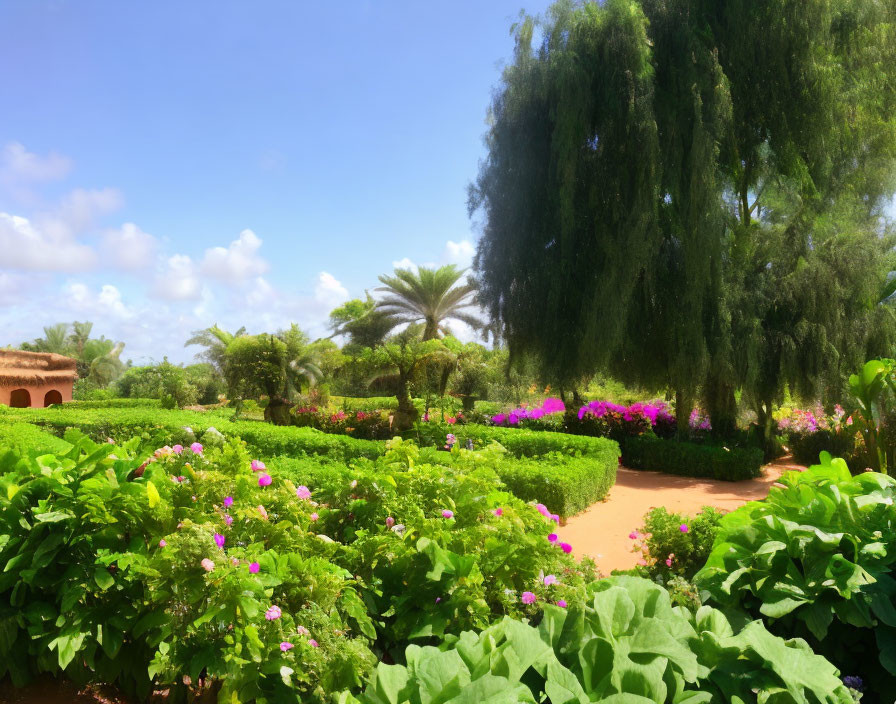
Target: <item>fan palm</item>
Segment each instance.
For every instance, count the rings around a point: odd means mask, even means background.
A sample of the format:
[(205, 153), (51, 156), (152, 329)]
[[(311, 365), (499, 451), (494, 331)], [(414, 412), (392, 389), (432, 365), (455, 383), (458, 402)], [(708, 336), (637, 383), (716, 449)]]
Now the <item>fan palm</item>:
[(387, 294), (378, 304), (377, 309), (391, 316), (395, 324), (420, 322), (424, 324), (423, 341), (435, 339), (446, 332), (445, 321), (451, 319), (462, 321), (475, 329), (480, 329), (484, 323), (468, 310), (476, 307), (476, 286), (469, 282), (457, 284), (465, 272), (451, 264), (435, 269), (421, 267), (416, 273), (409, 269), (396, 269), (393, 276), (383, 275), (378, 278), (385, 285), (376, 289)]
[(216, 324), (203, 330), (194, 331), (191, 338), (186, 341), (184, 346), (199, 345), (207, 348), (196, 355), (197, 359), (205, 360), (212, 364), (218, 372), (223, 373), (227, 347), (234, 339), (246, 335), (246, 327), (241, 327), (234, 334), (224, 330)]

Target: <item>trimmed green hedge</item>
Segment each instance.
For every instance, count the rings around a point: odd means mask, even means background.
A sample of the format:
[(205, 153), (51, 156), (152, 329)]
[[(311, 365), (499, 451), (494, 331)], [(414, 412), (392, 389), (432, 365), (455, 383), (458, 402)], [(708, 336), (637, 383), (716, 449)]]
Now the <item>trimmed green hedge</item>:
[[(0, 412), (0, 424), (28, 422), (62, 436), (67, 428), (76, 427), (96, 441), (103, 441), (109, 437), (121, 439), (140, 434), (164, 434), (163, 443), (188, 445), (211, 426), (228, 435), (241, 437), (261, 458), (297, 458), (312, 455), (343, 463), (359, 458), (375, 459), (384, 452), (384, 442), (355, 439), (344, 435), (329, 434), (310, 428), (272, 425), (257, 421), (230, 421), (226, 411), (197, 412), (156, 408), (78, 408), (67, 405), (48, 409), (6, 409)], [(513, 494), (524, 500), (544, 503), (553, 513), (568, 516), (578, 513), (605, 496), (615, 482), (620, 451), (617, 443), (609, 439), (506, 428), (468, 425), (456, 428), (461, 447), (469, 437), (478, 449), (497, 441), (509, 454), (495, 465), (495, 470)], [(423, 446), (438, 444), (434, 436), (421, 438)], [(305, 469), (310, 471), (314, 462), (309, 461)], [(184, 427), (194, 430), (192, 436)]]
[(161, 402), (159, 399), (145, 398), (111, 398), (113, 399), (93, 400), (75, 400), (64, 404), (67, 409), (87, 409), (110, 408), (161, 408)]
[(66, 453), (71, 447), (70, 443), (29, 423), (16, 422), (14, 423), (0, 423), (0, 455), (9, 450), (14, 450), (19, 452), (33, 450), (38, 454), (59, 453)]
[(622, 449), (622, 461), (625, 466), (634, 469), (657, 471), (684, 476), (701, 477), (730, 481), (748, 480), (760, 476), (764, 453), (759, 448), (731, 448), (661, 439), (646, 435), (625, 439)]
[(274, 426), (260, 421), (229, 421), (226, 411), (211, 411), (203, 412), (142, 408), (72, 408), (67, 405), (48, 409), (6, 409), (0, 412), (0, 423), (23, 421), (48, 429), (60, 436), (70, 427), (76, 427), (95, 440), (102, 441), (109, 437), (120, 439), (143, 433), (164, 432), (171, 442), (189, 443), (194, 439), (184, 427), (190, 427), (197, 437), (211, 426), (223, 433), (240, 437), (263, 457), (304, 454), (325, 455), (344, 461), (356, 457), (375, 458), (382, 454), (383, 443), (324, 433), (310, 428)]

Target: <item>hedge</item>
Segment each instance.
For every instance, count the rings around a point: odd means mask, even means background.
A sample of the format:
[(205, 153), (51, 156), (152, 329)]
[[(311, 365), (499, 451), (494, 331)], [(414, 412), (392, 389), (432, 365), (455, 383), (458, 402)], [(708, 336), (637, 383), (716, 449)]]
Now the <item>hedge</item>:
[(0, 423), (6, 422), (25, 421), (50, 430), (61, 437), (67, 428), (76, 427), (95, 440), (100, 441), (110, 437), (118, 439), (144, 433), (164, 432), (169, 442), (189, 443), (195, 438), (184, 428), (191, 428), (198, 437), (211, 426), (223, 433), (240, 437), (263, 457), (309, 454), (330, 456), (344, 461), (356, 457), (376, 458), (382, 453), (383, 443), (324, 433), (310, 428), (274, 426), (260, 421), (229, 421), (226, 411), (195, 412), (152, 408), (71, 408), (66, 405), (46, 409), (4, 409), (0, 415)]
[(61, 453), (67, 452), (71, 447), (70, 443), (29, 423), (19, 422), (12, 423), (0, 423), (0, 455), (9, 450), (14, 450), (19, 452), (33, 450), (38, 454)]
[[(230, 421), (226, 411), (197, 412), (146, 408), (78, 408), (68, 405), (47, 409), (6, 409), (0, 413), (0, 423), (27, 421), (61, 436), (67, 428), (76, 427), (99, 442), (109, 437), (119, 439), (145, 433), (164, 434), (163, 442), (188, 444), (196, 438), (184, 429), (189, 426), (197, 437), (212, 426), (223, 433), (240, 437), (262, 458), (277, 458), (277, 462), (309, 455), (321, 456), (342, 463), (358, 458), (374, 459), (383, 453), (384, 443), (325, 433), (311, 428), (275, 426), (257, 421)], [(615, 482), (619, 445), (608, 439), (483, 426), (467, 425), (457, 428), (462, 447), (468, 437), (480, 448), (496, 441), (508, 450), (509, 456), (495, 468), (511, 492), (523, 500), (543, 502), (554, 513), (567, 516), (577, 513), (603, 498)], [(420, 440), (423, 445), (437, 445), (434, 437)], [(305, 471), (312, 469), (312, 462), (305, 465)]]
[(645, 435), (625, 439), (622, 448), (622, 461), (625, 466), (633, 469), (659, 471), (682, 476), (701, 477), (730, 481), (746, 480), (760, 476), (764, 452), (758, 448), (727, 448), (719, 446), (659, 439), (654, 436)]

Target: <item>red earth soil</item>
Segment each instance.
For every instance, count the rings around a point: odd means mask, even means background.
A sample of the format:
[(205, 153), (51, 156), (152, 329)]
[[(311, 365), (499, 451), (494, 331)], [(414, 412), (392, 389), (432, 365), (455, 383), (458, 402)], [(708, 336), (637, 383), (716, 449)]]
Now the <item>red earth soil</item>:
[(595, 504), (582, 513), (571, 518), (557, 530), (561, 540), (572, 545), (574, 554), (578, 556), (588, 555), (596, 561), (601, 571), (607, 575), (614, 569), (630, 569), (636, 566), (640, 553), (631, 552), (633, 542), (628, 535), (641, 526), (644, 514), (656, 507), (665, 507), (668, 511), (692, 515), (698, 514), (704, 505), (730, 511), (749, 501), (765, 498), (772, 484), (787, 470), (804, 470), (786, 457), (764, 467), (761, 477), (752, 480), (733, 482), (676, 476), (654, 472), (638, 471), (619, 467), (617, 481), (605, 500)]

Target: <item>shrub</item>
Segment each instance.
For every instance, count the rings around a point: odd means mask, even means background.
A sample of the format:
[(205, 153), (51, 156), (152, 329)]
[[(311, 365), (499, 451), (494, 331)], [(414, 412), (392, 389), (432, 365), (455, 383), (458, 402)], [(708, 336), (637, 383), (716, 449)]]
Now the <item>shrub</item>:
[(893, 568), (896, 557), (896, 540), (894, 536), (896, 480), (874, 472), (851, 476), (845, 462), (823, 453), (822, 463), (802, 472), (788, 472), (779, 479), (785, 488), (771, 488), (767, 500), (749, 503), (724, 517), (714, 547), (705, 567), (695, 577), (718, 605), (741, 608), (751, 615), (767, 617), (772, 631), (783, 636), (804, 638), (846, 674), (861, 676), (875, 693), (896, 692), (896, 611), (893, 606), (896, 590)]
[(763, 450), (756, 448), (732, 448), (660, 439), (653, 436), (645, 435), (626, 439), (622, 445), (622, 461), (625, 466), (633, 469), (650, 470), (685, 476), (713, 478), (728, 481), (746, 480), (760, 476), (763, 459)]
[[(260, 487), (241, 442), (204, 454), (163, 450), (148, 464), (136, 454), (137, 440), (121, 446), (96, 445), (79, 434), (69, 434), (70, 450), (59, 458), (45, 455), (38, 460), (10, 451), (0, 459), (0, 562), (6, 566), (0, 578), (0, 674), (19, 684), (40, 673), (63, 673), (77, 680), (100, 679), (143, 697), (154, 687), (167, 687), (176, 701), (203, 675), (222, 701), (325, 699), (333, 689), (356, 686), (373, 659), (366, 640), (376, 634), (350, 575), (328, 559), (330, 548), (310, 531), (312, 507), (296, 498), (294, 485), (278, 479), (269, 486)], [(292, 642), (294, 649), (280, 649), (281, 642)], [(276, 619), (265, 612), (276, 605)]]
[(801, 464), (810, 465), (817, 463), (821, 452), (827, 452), (833, 456), (848, 457), (854, 453), (856, 447), (855, 433), (826, 429), (821, 429), (813, 432), (801, 432), (793, 431), (788, 434), (788, 443), (795, 461)]
[(642, 551), (648, 574), (667, 580), (673, 576), (679, 576), (689, 581), (703, 567), (711, 551), (723, 514), (717, 509), (707, 506), (693, 518), (677, 513), (671, 513), (664, 507), (654, 508), (644, 516), (644, 522), (641, 528), (629, 536), (634, 541), (633, 548)]
[(6, 424), (0, 423), (0, 452), (12, 450), (22, 454), (28, 454), (39, 455), (47, 453), (65, 453), (70, 447), (69, 443), (28, 423), (16, 423)]
[(614, 577), (594, 584), (589, 604), (567, 608), (545, 606), (545, 616), (538, 628), (507, 617), (480, 633), (469, 631), (445, 640), (441, 648), (410, 646), (405, 654), (406, 665), (379, 665), (367, 690), (357, 699), (346, 693), (339, 698), (340, 704), (400, 704), (404, 702), (578, 702), (599, 701), (620, 704), (692, 702), (799, 702), (807, 704), (850, 704), (854, 701), (832, 665), (799, 641), (785, 641), (770, 634), (759, 620), (744, 625), (707, 606), (693, 614), (673, 608), (664, 589), (646, 580), (629, 577)]

